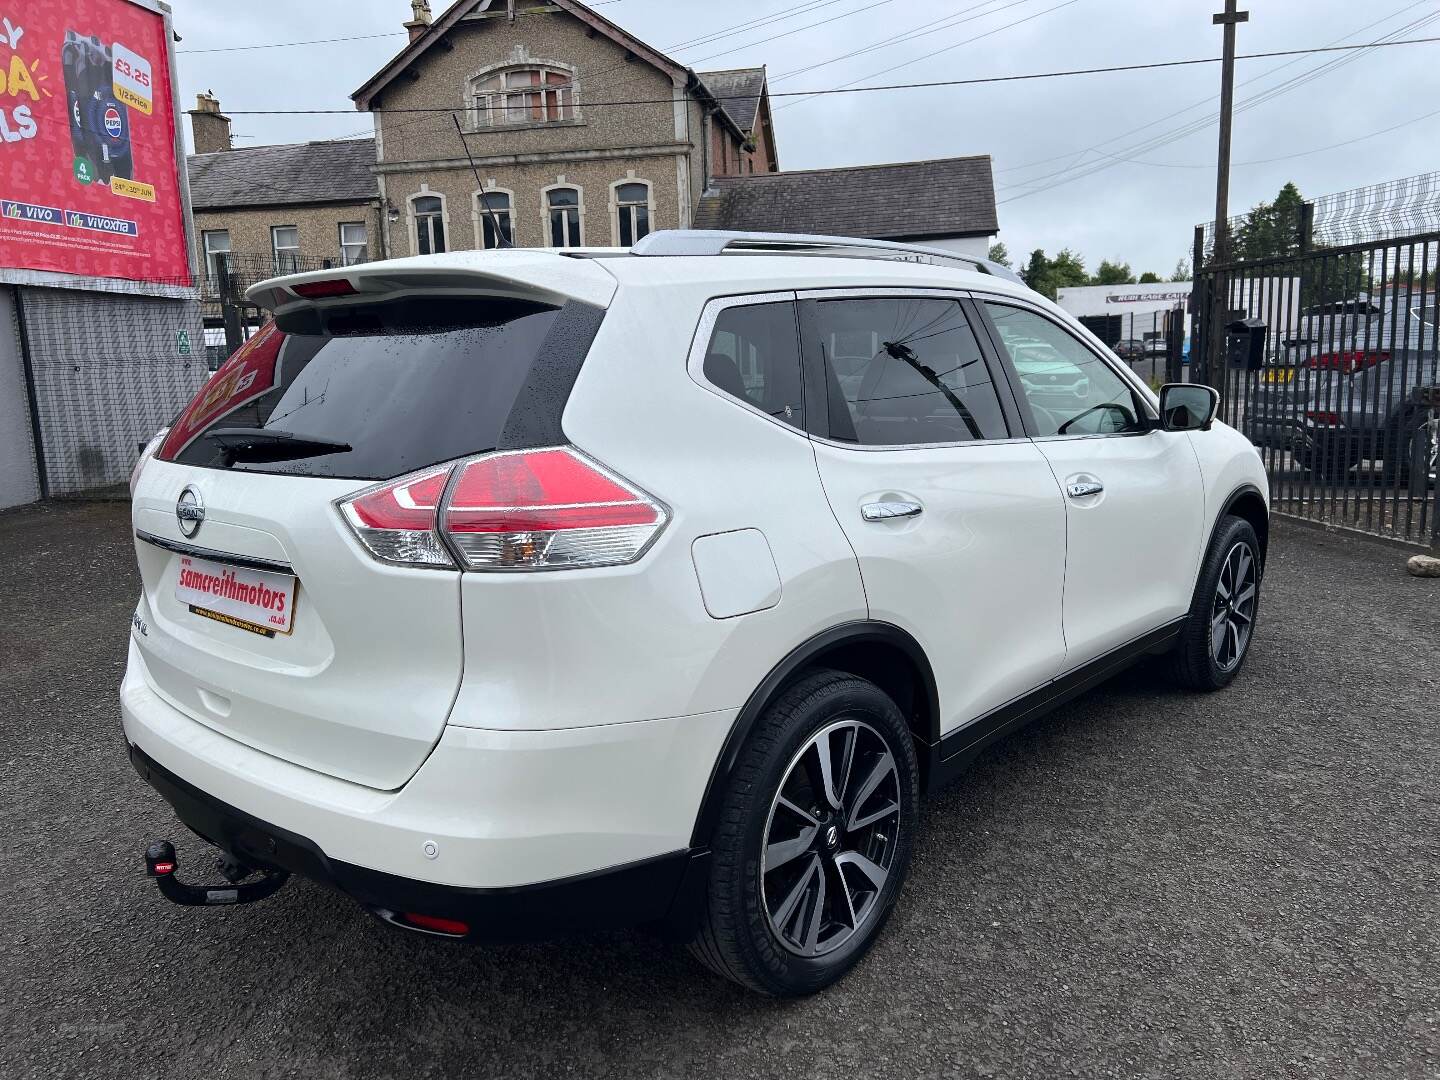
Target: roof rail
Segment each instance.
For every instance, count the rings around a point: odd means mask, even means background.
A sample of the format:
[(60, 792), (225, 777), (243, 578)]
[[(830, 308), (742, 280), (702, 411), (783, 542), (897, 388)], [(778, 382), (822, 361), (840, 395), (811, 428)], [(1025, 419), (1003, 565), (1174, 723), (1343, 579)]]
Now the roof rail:
[(732, 253), (786, 254), (879, 259), (927, 264), (952, 263), (1023, 285), (1023, 280), (1010, 269), (983, 258), (926, 246), (858, 238), (803, 234), (736, 232), (713, 230), (662, 230), (648, 234), (631, 248), (634, 256), (711, 256)]

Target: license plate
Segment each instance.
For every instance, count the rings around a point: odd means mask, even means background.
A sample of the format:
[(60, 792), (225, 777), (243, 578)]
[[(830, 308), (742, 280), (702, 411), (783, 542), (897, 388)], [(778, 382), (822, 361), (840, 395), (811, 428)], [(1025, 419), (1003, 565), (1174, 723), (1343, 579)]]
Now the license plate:
[(1289, 383), (1293, 381), (1294, 375), (1294, 368), (1280, 368), (1268, 369), (1263, 372), (1263, 381), (1270, 383)]
[(295, 576), (245, 568), (182, 555), (175, 593), (175, 599), (195, 614), (268, 637), (291, 633), (295, 602), (296, 580)]

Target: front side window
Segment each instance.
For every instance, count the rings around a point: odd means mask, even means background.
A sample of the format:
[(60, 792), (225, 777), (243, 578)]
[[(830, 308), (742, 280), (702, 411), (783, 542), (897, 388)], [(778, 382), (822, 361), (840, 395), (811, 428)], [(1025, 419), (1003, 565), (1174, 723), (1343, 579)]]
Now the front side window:
[(219, 265), (223, 262), (228, 263), (228, 257), (231, 251), (231, 242), (228, 230), (207, 230), (202, 233), (202, 238), (207, 274), (212, 281), (217, 278)]
[(557, 248), (582, 246), (583, 242), (581, 223), (581, 192), (575, 188), (555, 188), (547, 193), (548, 234), (550, 246)]
[(903, 297), (811, 301), (813, 335), (824, 362), (829, 386), (830, 437), (863, 445), (884, 446), (948, 443), (1007, 438), (1008, 431), (999, 399), (975, 335), (959, 302), (950, 299)]
[(508, 193), (496, 191), (481, 191), (475, 197), (477, 214), (481, 231), (481, 247), (486, 250), (514, 245), (511, 198)]
[(366, 224), (362, 222), (348, 222), (339, 224), (339, 239), (343, 265), (350, 265), (366, 261), (368, 249), (368, 240)]
[(278, 226), (271, 229), (275, 271), (281, 274), (292, 273), (299, 270), (299, 245), (298, 226)]
[(1131, 386), (1079, 340), (1056, 323), (1029, 310), (988, 302), (986, 307), (1019, 379), (1023, 398), (1031, 414), (1034, 432), (1039, 436), (1108, 434), (1142, 430), (1145, 412)]
[(804, 428), (801, 366), (794, 304), (788, 302), (729, 307), (721, 313), (714, 327), (703, 365), (704, 378), (719, 390), (797, 428)]
[(623, 183), (616, 188), (618, 246), (629, 247), (650, 233), (651, 208), (650, 203), (650, 186), (645, 183)]
[(569, 71), (540, 67), (511, 69), (489, 75), (472, 83), (473, 107), (477, 126), (486, 127), (509, 125), (551, 123), (574, 120), (575, 116), (573, 77)]
[(412, 200), (415, 228), (417, 254), (424, 255), (442, 253), (447, 251), (444, 224), (442, 200), (436, 196), (419, 196)]

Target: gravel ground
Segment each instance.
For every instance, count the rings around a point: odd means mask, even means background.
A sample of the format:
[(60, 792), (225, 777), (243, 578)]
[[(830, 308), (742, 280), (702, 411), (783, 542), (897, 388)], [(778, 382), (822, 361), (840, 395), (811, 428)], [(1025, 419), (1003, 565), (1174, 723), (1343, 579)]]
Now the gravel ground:
[(1227, 693), (1202, 698), (1172, 692), (1155, 669), (1139, 668), (989, 751), (965, 778), (926, 804), (913, 870), (895, 916), (871, 957), (835, 990), (789, 1004), (759, 999), (708, 976), (681, 950), (629, 933), (546, 946), (477, 949), (398, 934), (321, 888), (298, 882), (257, 907), (202, 912), (167, 905), (140, 871), (145, 839), (172, 835), (195, 868), (201, 851), (127, 765), (118, 729), (116, 695), (136, 583), (124, 504), (47, 505), (0, 514), (0, 716), (5, 774), (0, 861), (6, 912), (0, 931), (0, 1076), (414, 1077), (425, 1076), (806, 1077), (1440, 1077), (1440, 582), (1406, 577), (1400, 550), (1278, 524), (1258, 640), (1245, 672)]

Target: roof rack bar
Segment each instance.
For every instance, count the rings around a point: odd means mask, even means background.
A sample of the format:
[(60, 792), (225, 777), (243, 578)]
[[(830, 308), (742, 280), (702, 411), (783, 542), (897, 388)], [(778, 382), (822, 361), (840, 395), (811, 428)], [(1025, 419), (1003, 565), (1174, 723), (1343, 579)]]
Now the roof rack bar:
[(960, 264), (970, 269), (1022, 284), (1023, 280), (1011, 270), (987, 259), (933, 247), (859, 238), (803, 234), (739, 232), (715, 230), (662, 230), (648, 234), (630, 249), (633, 255), (645, 257), (666, 256), (712, 256), (730, 253), (809, 254), (919, 262), (933, 260)]

